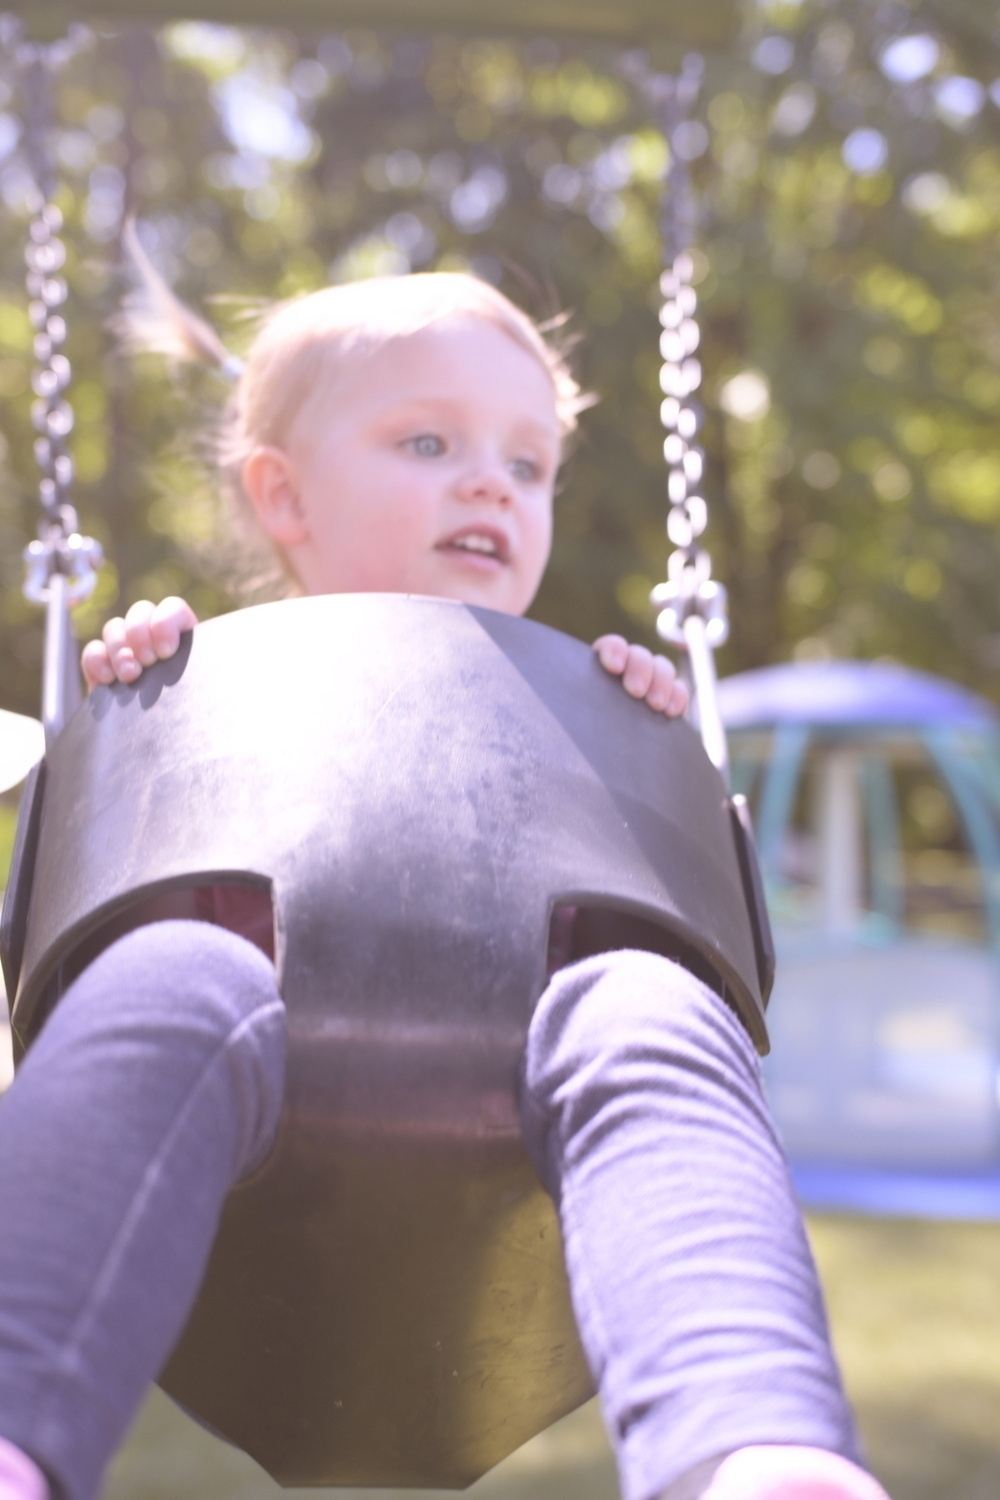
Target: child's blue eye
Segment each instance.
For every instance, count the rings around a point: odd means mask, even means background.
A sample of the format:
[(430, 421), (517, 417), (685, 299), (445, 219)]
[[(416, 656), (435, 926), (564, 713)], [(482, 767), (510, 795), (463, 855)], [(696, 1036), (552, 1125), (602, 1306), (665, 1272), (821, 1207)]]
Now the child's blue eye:
[(511, 471), (520, 482), (530, 483), (535, 482), (541, 477), (541, 466), (531, 459), (515, 459), (511, 465)]
[(406, 446), (420, 457), (433, 457), (442, 455), (446, 450), (444, 441), (440, 436), (430, 433), (416, 435), (407, 440)]

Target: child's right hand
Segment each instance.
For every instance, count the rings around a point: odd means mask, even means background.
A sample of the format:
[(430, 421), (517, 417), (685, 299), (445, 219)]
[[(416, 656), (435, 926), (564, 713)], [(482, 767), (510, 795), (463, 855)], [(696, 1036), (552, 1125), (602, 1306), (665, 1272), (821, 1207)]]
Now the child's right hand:
[(124, 618), (114, 617), (104, 626), (101, 639), (90, 641), (83, 650), (81, 664), (88, 689), (116, 682), (133, 683), (145, 668), (176, 653), (183, 633), (194, 628), (198, 621), (191, 607), (181, 598), (172, 596), (155, 605), (149, 601), (140, 601), (131, 606)]

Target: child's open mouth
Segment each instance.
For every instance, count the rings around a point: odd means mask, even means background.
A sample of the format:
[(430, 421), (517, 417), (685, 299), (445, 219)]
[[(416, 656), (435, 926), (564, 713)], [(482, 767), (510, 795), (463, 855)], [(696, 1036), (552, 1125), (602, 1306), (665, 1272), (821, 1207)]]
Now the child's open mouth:
[(454, 534), (438, 544), (437, 550), (462, 553), (470, 558), (488, 564), (506, 564), (510, 557), (510, 541), (502, 531), (488, 527), (469, 527)]

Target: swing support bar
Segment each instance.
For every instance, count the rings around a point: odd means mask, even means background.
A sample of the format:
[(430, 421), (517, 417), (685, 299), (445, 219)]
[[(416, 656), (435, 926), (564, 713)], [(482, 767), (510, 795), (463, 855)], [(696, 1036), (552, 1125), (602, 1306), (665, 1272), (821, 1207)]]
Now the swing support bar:
[(608, 41), (622, 45), (665, 47), (674, 54), (663, 65), (677, 65), (682, 48), (723, 48), (735, 42), (741, 12), (736, 0), (501, 0), (342, 0), (284, 0), (278, 12), (273, 0), (127, 0), (7, 0), (4, 8), (30, 20), (31, 35), (48, 38), (61, 35), (70, 21), (156, 25), (192, 18), (232, 25), (275, 25), (330, 31), (353, 26), (385, 28), (412, 33), (454, 32), (479, 35), (568, 36), (577, 41)]

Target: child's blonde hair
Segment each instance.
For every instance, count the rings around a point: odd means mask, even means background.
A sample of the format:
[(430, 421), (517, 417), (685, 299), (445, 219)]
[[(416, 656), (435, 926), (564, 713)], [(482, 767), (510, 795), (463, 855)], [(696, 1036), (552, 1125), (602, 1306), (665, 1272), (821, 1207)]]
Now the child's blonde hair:
[(119, 328), (130, 347), (164, 353), (175, 359), (208, 363), (236, 380), (235, 387), (212, 443), (235, 535), (228, 562), (233, 584), (241, 594), (260, 599), (302, 592), (285, 559), (266, 536), (242, 487), (243, 465), (258, 446), (286, 446), (294, 422), (314, 393), (333, 378), (342, 360), (352, 355), (369, 353), (396, 338), (409, 336), (439, 321), (462, 316), (481, 318), (504, 332), (541, 363), (552, 381), (563, 438), (574, 432), (579, 412), (590, 403), (569, 369), (565, 353), (548, 340), (542, 328), (493, 286), (467, 273), (441, 272), (376, 278), (333, 286), (274, 305), (258, 317), (256, 332), (243, 361), (233, 357), (212, 327), (178, 301), (149, 262), (131, 229), (128, 246), (141, 277), (140, 291), (130, 299)]

